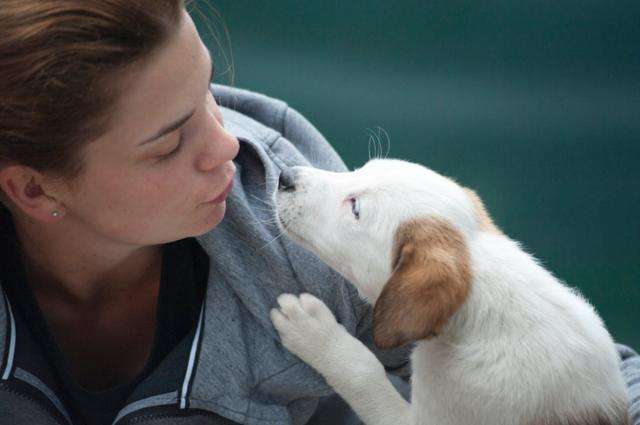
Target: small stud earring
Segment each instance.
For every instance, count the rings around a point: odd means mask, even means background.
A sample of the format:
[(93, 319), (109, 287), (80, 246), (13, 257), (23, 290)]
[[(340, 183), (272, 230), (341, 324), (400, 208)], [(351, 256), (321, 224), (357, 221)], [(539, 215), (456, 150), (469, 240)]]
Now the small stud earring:
[(61, 213), (59, 211), (55, 210), (50, 214), (54, 217), (60, 217), (61, 215)]

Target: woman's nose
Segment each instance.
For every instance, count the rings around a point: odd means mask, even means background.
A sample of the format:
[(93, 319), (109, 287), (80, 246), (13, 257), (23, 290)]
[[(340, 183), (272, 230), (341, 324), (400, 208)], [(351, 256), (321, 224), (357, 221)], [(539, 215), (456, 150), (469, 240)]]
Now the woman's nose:
[(222, 131), (217, 132), (217, 137), (212, 137), (206, 141), (206, 145), (203, 149), (204, 151), (199, 156), (197, 160), (197, 168), (201, 171), (209, 171), (217, 167), (223, 163), (232, 160), (237, 156), (239, 149), (239, 142), (234, 136), (223, 129)]

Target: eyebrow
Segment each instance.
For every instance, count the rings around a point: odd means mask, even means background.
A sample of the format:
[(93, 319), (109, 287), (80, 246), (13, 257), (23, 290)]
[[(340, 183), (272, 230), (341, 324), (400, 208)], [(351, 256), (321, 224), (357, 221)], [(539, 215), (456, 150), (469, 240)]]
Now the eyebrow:
[[(162, 128), (151, 137), (143, 141), (138, 145), (143, 145), (149, 142), (151, 142), (159, 138), (176, 130), (186, 123), (195, 113), (195, 109), (194, 109), (177, 120), (172, 123), (167, 125)], [(213, 79), (215, 74), (215, 68), (210, 52), (209, 54), (209, 58), (211, 62), (211, 74), (207, 84), (207, 90), (209, 86)]]

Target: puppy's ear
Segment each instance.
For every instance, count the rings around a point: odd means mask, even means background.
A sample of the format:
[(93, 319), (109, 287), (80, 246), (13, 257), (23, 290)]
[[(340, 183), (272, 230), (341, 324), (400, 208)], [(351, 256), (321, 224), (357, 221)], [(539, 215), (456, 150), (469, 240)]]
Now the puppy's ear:
[(430, 218), (411, 221), (400, 226), (396, 233), (394, 253), (393, 273), (383, 290), (374, 307), (374, 341), (379, 348), (391, 348), (400, 346), (412, 341), (431, 338), (439, 332), (449, 319), (467, 298), (471, 283), (471, 275), (468, 250), (462, 235), (444, 220)]

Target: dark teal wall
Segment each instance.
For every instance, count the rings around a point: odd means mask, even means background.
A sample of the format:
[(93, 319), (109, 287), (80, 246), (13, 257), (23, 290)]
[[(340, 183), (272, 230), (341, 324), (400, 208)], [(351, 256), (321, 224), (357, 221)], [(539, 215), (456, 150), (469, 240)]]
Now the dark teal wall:
[[(430, 1), (293, 1), (220, 0), (212, 2), (230, 31), (230, 48), (218, 18), (213, 18), (223, 49), (207, 38), (221, 72), (226, 68), (221, 52), (233, 56), (235, 85), (282, 98), (309, 118), (333, 144), (351, 168), (368, 159), (368, 128), (383, 127), (390, 136), (390, 156), (420, 162), (477, 190), (500, 227), (521, 242), (561, 279), (581, 290), (596, 307), (617, 340), (640, 347), (640, 2), (634, 1)], [(229, 82), (229, 73), (220, 76), (218, 82)]]

